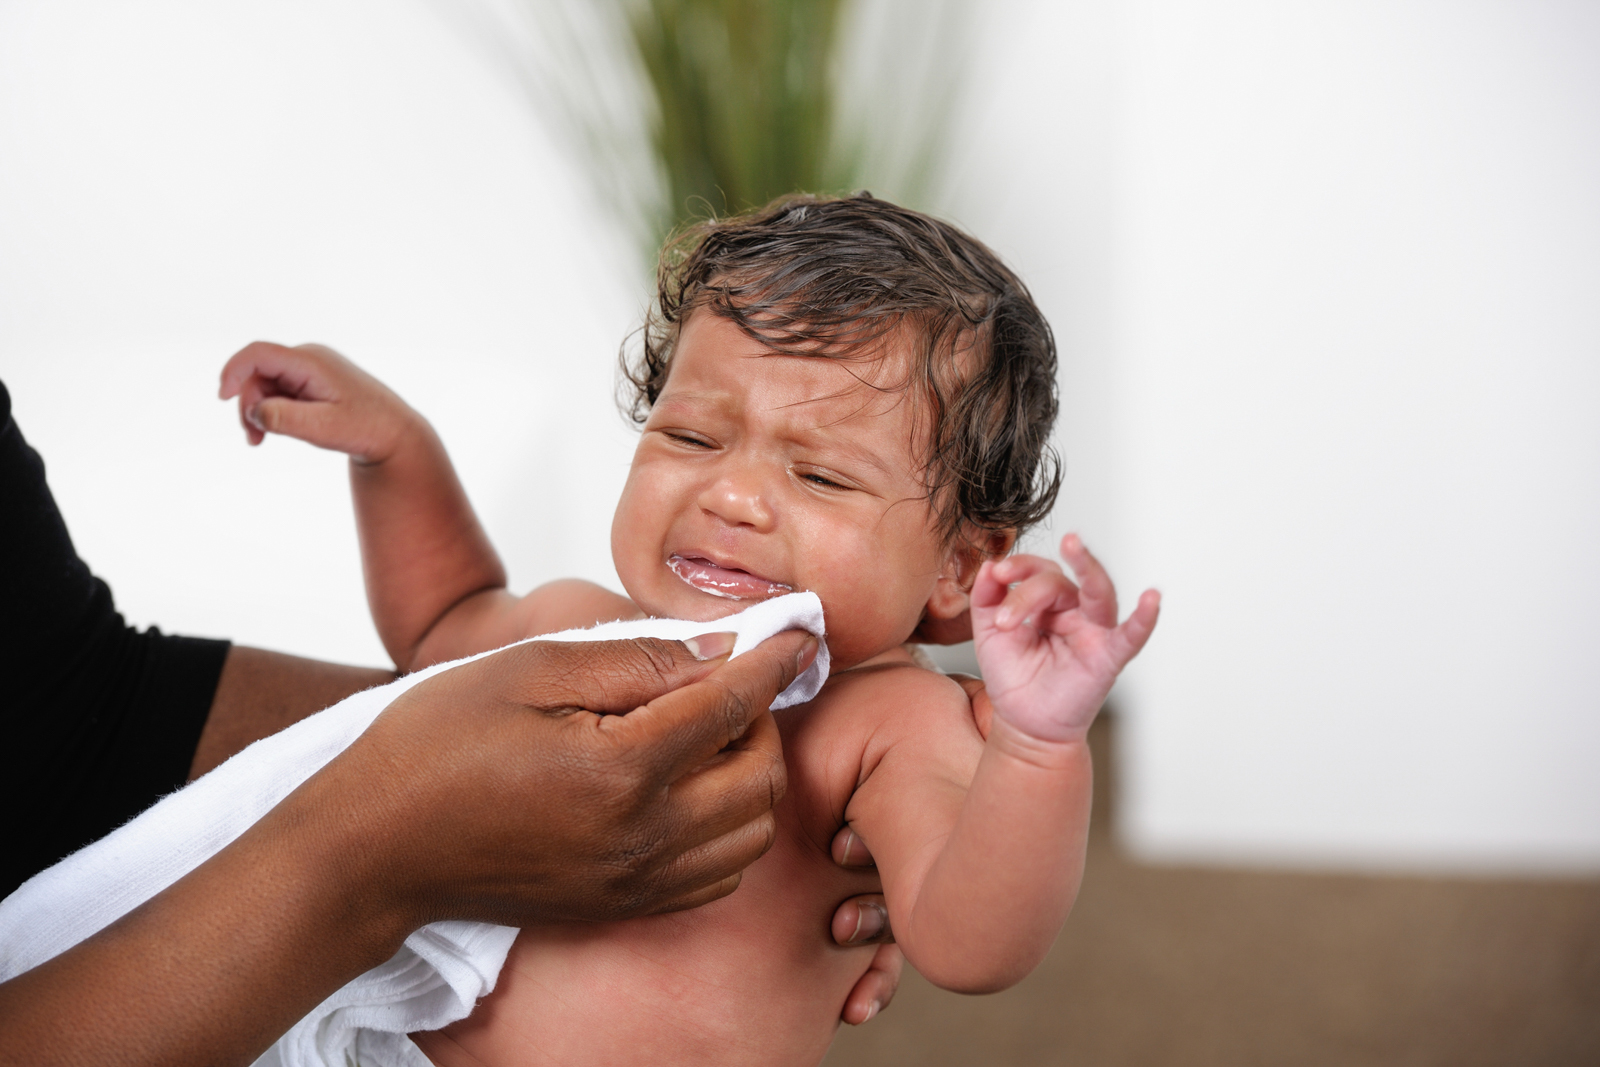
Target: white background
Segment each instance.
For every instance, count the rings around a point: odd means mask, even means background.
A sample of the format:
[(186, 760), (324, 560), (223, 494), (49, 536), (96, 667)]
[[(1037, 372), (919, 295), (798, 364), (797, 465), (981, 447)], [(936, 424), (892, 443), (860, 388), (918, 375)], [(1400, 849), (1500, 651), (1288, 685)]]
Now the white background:
[[(1033, 287), (1062, 340), (1066, 490), (1051, 532), (1081, 528), (1130, 592), (1158, 583), (1168, 598), (1161, 630), (1122, 688), (1125, 840), (1151, 858), (1458, 870), (1600, 870), (1600, 564), (1600, 5), (1577, 3), (1007, 3), (988, 5), (953, 165), (947, 211), (1007, 255)], [(281, 439), (249, 451), (214, 386), (222, 361), (254, 337), (329, 342), (389, 381), (438, 425), (519, 589), (567, 573), (612, 583), (605, 536), (632, 439), (611, 403), (612, 357), (644, 299), (631, 247), (542, 128), (516, 81), (442, 4), (424, 0), (0, 2), (0, 368), (24, 431), (40, 448), (79, 547), (134, 621), (325, 657), (383, 662), (365, 616), (341, 459)]]

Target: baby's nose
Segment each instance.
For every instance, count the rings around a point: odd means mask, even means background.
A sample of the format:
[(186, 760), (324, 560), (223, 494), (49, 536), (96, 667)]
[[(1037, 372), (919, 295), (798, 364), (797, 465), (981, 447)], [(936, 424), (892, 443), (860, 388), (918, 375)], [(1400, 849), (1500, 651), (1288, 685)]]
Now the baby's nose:
[(725, 475), (714, 482), (701, 494), (698, 503), (703, 510), (730, 525), (751, 527), (763, 532), (773, 526), (774, 514), (758, 479), (745, 475)]

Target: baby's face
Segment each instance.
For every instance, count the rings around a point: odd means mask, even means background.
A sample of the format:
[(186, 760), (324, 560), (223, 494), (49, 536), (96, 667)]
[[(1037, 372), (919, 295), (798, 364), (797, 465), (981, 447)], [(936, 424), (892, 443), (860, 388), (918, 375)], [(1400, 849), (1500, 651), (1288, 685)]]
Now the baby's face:
[(668, 380), (643, 431), (612, 527), (612, 551), (619, 576), (632, 599), (649, 614), (707, 621), (732, 614), (756, 601), (792, 591), (813, 590), (824, 604), (830, 650), (839, 669), (858, 663), (907, 639), (951, 561), (935, 529), (914, 456), (912, 393), (892, 387), (905, 380), (902, 354), (874, 362), (776, 354), (748, 337), (733, 322), (701, 309), (683, 327)]

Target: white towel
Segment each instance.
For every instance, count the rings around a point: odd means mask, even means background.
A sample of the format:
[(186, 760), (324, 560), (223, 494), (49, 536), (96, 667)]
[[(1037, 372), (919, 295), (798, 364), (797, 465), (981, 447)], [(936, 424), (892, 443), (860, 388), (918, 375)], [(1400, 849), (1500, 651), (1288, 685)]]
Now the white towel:
[[(424, 679), (480, 656), (425, 669), (389, 684), (357, 694), (273, 736), (260, 740), (195, 782), (165, 798), (123, 827), (31, 878), (0, 904), (0, 981), (7, 980), (72, 947), (163, 890), (232, 841), (359, 736), (394, 698)], [(413, 933), (394, 957), (341, 988), (286, 1033), (257, 1063), (271, 1067), (428, 1066), (427, 1060), (405, 1034), (438, 1028), (467, 1016), (479, 998), (491, 992), (517, 931), (513, 928), (461, 921), (433, 923)], [(659, 619), (619, 622), (537, 638), (552, 641), (590, 641), (650, 637), (677, 640), (714, 632), (736, 632), (735, 657), (785, 629), (803, 629), (824, 637), (821, 600), (807, 591), (762, 602), (737, 615), (705, 623)], [(811, 700), (828, 677), (829, 655), (824, 641), (814, 662), (772, 705), (775, 710)]]

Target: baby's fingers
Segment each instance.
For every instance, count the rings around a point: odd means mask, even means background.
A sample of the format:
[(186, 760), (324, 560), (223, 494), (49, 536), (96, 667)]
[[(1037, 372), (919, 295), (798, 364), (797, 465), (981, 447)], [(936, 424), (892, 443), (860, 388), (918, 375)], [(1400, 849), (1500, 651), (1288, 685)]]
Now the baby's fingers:
[(255, 409), (264, 397), (268, 395), (265, 380), (252, 375), (237, 388), (239, 421), (250, 445), (259, 445), (265, 437), (265, 430), (253, 417)]
[(973, 607), (985, 609), (997, 607), (1005, 600), (1011, 587), (1037, 574), (1045, 572), (1062, 573), (1059, 565), (1042, 557), (1026, 554), (1018, 554), (983, 563), (969, 597)]
[(1118, 608), (1115, 587), (1101, 563), (1089, 552), (1079, 536), (1074, 533), (1064, 536), (1060, 546), (1061, 555), (1071, 566), (1080, 584), (1081, 607), (1085, 618), (1096, 625), (1107, 628), (1117, 626)]
[(1113, 633), (1113, 646), (1118, 672), (1142, 650), (1152, 633), (1159, 618), (1161, 597), (1157, 590), (1149, 589), (1142, 594), (1134, 611)]
[(994, 625), (1001, 631), (1011, 631), (1031, 618), (1040, 629), (1045, 628), (1044, 616), (1057, 615), (1071, 611), (1079, 606), (1079, 589), (1059, 569), (1052, 566), (1050, 570), (1041, 571), (1014, 585), (1009, 591), (994, 617)]
[(325, 402), (306, 401), (277, 396), (265, 396), (242, 413), (248, 425), (263, 433), (274, 433), (298, 439), (322, 447), (342, 451), (351, 451), (353, 442), (347, 440), (349, 428), (342, 425), (336, 405)]
[[(307, 392), (320, 393), (319, 372), (324, 361), (319, 353), (289, 347), (269, 342), (258, 341), (246, 346), (229, 359), (222, 370), (219, 388), (219, 397), (226, 400), (238, 395), (252, 382), (264, 381), (272, 383), (272, 391), (278, 395), (299, 396)], [(327, 397), (318, 395), (309, 398), (322, 399)]]

